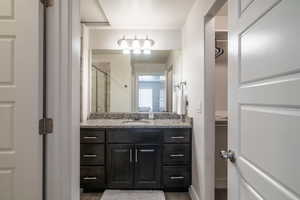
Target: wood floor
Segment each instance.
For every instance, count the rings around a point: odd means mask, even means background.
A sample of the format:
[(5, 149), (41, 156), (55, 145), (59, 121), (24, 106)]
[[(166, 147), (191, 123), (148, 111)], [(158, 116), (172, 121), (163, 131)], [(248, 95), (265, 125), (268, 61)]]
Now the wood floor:
[[(190, 200), (190, 198), (188, 194), (189, 193), (165, 193), (166, 197), (166, 200)], [(81, 200), (100, 200), (101, 196), (101, 194), (91, 193), (84, 193), (86, 194), (81, 194)]]
[[(191, 200), (188, 193), (165, 193), (166, 196), (166, 200)], [(96, 193), (83, 193), (85, 194), (81, 194), (81, 200), (100, 200), (102, 194)], [(227, 200), (227, 190), (225, 189), (216, 189), (215, 194), (215, 200)]]

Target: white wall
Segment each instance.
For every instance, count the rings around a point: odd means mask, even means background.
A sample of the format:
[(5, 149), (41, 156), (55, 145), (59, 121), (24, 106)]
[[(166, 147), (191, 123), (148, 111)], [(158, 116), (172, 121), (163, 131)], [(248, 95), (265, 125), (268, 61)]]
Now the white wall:
[(162, 64), (146, 63), (137, 63), (133, 64), (134, 66), (134, 71), (137, 73), (146, 73), (144, 74), (149, 73), (165, 73), (166, 69), (166, 64)]
[(172, 84), (169, 84), (173, 86), (169, 88), (169, 90), (173, 90), (173, 92), (168, 94), (169, 96), (171, 95), (173, 96), (168, 98), (170, 99), (171, 97), (172, 101), (172, 111), (175, 112), (176, 112), (176, 106), (177, 108), (176, 99), (177, 93), (176, 95), (176, 90), (174, 90), (174, 86), (182, 82), (183, 73), (182, 58), (182, 51), (180, 50), (172, 50), (171, 52), (170, 50), (170, 55), (169, 55), (167, 63), (167, 67), (173, 66), (173, 77)]
[(204, 17), (210, 8), (216, 0), (197, 0), (192, 8), (182, 29), (182, 44), (183, 66), (183, 80), (187, 82), (187, 92), (189, 103), (188, 115), (194, 118), (193, 131), (193, 146), (192, 187), (191, 192), (193, 197), (197, 196), (201, 200), (213, 200), (214, 194), (214, 189), (210, 180), (212, 177), (214, 168), (208, 165), (215, 156), (210, 156), (212, 152), (206, 152), (206, 141), (206, 135), (210, 133), (205, 133), (204, 115), (203, 112), (205, 106), (204, 101), (204, 26)]
[(156, 42), (154, 46), (153, 45), (153, 50), (162, 50), (181, 49), (181, 31), (179, 30), (136, 30), (130, 29), (132, 30), (118, 29), (91, 29), (90, 36), (90, 45), (91, 49), (119, 49), (118, 44), (117, 46), (117, 41), (125, 36), (129, 38), (133, 38), (136, 36), (139, 38), (146, 38), (147, 35)]
[(89, 112), (90, 112), (90, 57), (89, 38), (89, 28), (84, 25), (81, 26), (82, 46), (82, 55), (81, 78), (81, 121), (83, 121), (87, 120)]
[[(130, 55), (116, 54), (97, 54), (93, 56), (93, 63), (108, 62), (110, 63), (110, 100), (110, 112), (131, 112), (131, 92), (132, 71)], [(123, 87), (127, 84), (127, 88)]]

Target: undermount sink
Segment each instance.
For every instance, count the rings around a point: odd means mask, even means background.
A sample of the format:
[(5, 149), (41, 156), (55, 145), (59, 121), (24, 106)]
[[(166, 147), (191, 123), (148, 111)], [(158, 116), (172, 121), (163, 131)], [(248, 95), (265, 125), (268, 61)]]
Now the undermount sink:
[(123, 124), (148, 124), (151, 122), (144, 120), (125, 120), (127, 121), (122, 121)]

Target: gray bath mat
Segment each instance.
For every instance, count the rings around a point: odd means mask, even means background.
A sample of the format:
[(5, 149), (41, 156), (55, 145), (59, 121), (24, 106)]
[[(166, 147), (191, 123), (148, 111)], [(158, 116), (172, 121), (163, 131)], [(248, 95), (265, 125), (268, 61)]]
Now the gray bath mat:
[(164, 192), (156, 190), (148, 190), (150, 191), (142, 190), (105, 190), (105, 191), (101, 199), (102, 200), (165, 200), (165, 197)]

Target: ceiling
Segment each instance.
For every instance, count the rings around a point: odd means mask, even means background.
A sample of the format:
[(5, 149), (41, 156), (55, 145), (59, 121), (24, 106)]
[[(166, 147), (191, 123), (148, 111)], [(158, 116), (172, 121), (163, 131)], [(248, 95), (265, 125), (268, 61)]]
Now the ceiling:
[[(181, 28), (184, 23), (187, 16), (195, 0), (81, 0), (81, 8), (82, 20), (87, 21), (102, 21), (107, 20), (113, 28), (119, 28), (162, 29), (177, 29)], [(96, 1), (98, 1), (98, 6)]]
[(98, 1), (99, 0), (80, 0), (81, 23), (82, 22), (107, 22), (107, 19)]

